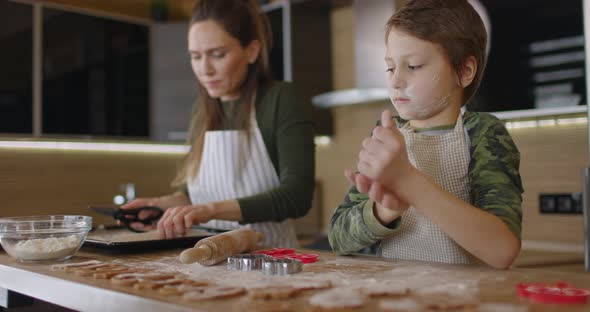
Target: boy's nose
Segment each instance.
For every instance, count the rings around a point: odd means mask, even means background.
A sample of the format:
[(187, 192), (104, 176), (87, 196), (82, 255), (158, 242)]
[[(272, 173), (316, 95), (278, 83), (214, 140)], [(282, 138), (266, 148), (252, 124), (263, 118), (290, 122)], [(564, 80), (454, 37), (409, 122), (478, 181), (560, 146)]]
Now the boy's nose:
[(405, 79), (402, 77), (399, 71), (397, 71), (391, 76), (390, 80), (391, 86), (392, 87), (395, 89), (400, 89), (405, 87), (406, 85)]

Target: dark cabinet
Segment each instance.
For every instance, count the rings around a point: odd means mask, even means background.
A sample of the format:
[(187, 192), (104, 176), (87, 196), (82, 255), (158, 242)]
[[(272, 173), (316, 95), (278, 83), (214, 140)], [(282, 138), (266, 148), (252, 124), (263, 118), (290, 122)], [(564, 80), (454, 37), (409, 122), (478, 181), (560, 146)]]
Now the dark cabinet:
[[(149, 38), (150, 30), (149, 25), (105, 16), (95, 16), (35, 4), (0, 1), (0, 67), (2, 71), (0, 78), (0, 132), (29, 134), (56, 135), (131, 137), (147, 138), (149, 134)], [(39, 51), (42, 65), (40, 77), (34, 78), (33, 51)], [(35, 78), (40, 80), (40, 105), (34, 110), (34, 92), (33, 87)], [(39, 33), (32, 32), (35, 22), (33, 17), (34, 5), (40, 6)], [(34, 123), (33, 114), (40, 116), (39, 123)], [(41, 42), (35, 47), (33, 42)], [(33, 38), (43, 38), (37, 41)]]
[(584, 51), (583, 0), (565, 0), (561, 1), (547, 0), (480, 0), (487, 10), (491, 24), (491, 43), (486, 71), (478, 94), (470, 104), (472, 110), (497, 111), (557, 107), (567, 107), (586, 104), (585, 60)]
[(32, 6), (8, 1), (0, 1), (0, 69), (1, 73), (0, 78), (0, 133), (32, 133), (32, 86), (33, 82), (32, 63), (32, 44), (33, 40), (32, 21), (33, 10)]
[[(271, 67), (274, 78), (293, 81), (303, 99), (311, 104), (311, 97), (332, 90), (331, 35), (330, 14), (331, 8), (330, 4), (323, 1), (286, 1), (269, 4), (263, 7), (269, 19), (273, 33), (273, 45), (270, 53)], [(330, 110), (313, 107), (311, 113), (315, 123), (317, 135), (333, 135), (332, 122), (332, 116)]]
[(149, 130), (149, 26), (141, 25), (47, 8), (43, 8), (43, 75), (42, 134), (70, 134), (75, 135), (148, 137)]

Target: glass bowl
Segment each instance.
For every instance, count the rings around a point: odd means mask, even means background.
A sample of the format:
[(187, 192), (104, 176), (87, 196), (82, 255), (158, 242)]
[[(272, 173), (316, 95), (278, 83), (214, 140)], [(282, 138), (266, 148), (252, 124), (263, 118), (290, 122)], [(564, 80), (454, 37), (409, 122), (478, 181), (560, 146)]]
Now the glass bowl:
[(46, 216), (35, 216), (13, 217), (0, 218), (0, 243), (5, 251), (11, 256), (20, 261), (46, 261), (50, 260), (55, 261), (64, 260), (73, 256), (82, 245), (88, 233), (92, 226), (92, 218), (88, 216), (74, 215), (48, 215)]

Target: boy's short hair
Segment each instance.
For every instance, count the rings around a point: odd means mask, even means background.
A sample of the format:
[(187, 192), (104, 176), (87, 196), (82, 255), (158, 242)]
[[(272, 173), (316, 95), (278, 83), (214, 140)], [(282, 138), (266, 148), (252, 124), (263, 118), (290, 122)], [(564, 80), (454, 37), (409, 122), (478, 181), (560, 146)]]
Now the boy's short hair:
[(388, 21), (385, 28), (386, 32), (385, 37), (386, 41), (391, 30), (395, 28), (423, 40), (435, 43), (441, 46), (453, 68), (458, 75), (461, 73), (463, 63), (470, 55), (474, 56), (477, 62), (477, 72), (471, 84), (465, 88), (463, 106), (475, 94), (482, 80), (486, 62), (486, 50), (487, 34), (482, 19), (472, 6), (465, 0), (411, 0), (391, 17)]

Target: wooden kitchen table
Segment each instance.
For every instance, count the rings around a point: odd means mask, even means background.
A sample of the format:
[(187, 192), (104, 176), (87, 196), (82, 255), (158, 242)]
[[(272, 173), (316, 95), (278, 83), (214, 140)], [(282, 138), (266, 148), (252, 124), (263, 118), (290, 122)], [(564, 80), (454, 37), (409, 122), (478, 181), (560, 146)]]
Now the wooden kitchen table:
[[(165, 251), (139, 254), (120, 254), (106, 253), (91, 249), (83, 249), (67, 262), (77, 262), (95, 259), (114, 262), (155, 271), (180, 273), (196, 279), (203, 279), (220, 284), (247, 287), (262, 287), (302, 280), (309, 281), (330, 280), (335, 287), (350, 288), (386, 282), (402, 284), (419, 291), (433, 291), (476, 292), (481, 302), (498, 302), (530, 306), (528, 311), (590, 311), (590, 303), (578, 305), (560, 305), (534, 304), (515, 295), (515, 285), (522, 282), (550, 282), (565, 281), (579, 288), (590, 289), (590, 274), (581, 274), (541, 271), (536, 269), (495, 270), (487, 267), (392, 261), (369, 256), (357, 256), (337, 257), (325, 252), (319, 252), (321, 261), (304, 265), (303, 272), (289, 276), (269, 277), (259, 272), (242, 272), (226, 270), (224, 263), (210, 268), (196, 264), (188, 265), (180, 263), (177, 258), (180, 250)], [(107, 280), (96, 280), (91, 277), (81, 277), (74, 274), (51, 270), (52, 263), (19, 263), (0, 250), (0, 287), (71, 309), (85, 311), (255, 311), (276, 311), (277, 307), (292, 311), (318, 311), (307, 302), (310, 296), (322, 290), (307, 290), (292, 299), (281, 301), (265, 301), (251, 299), (246, 295), (230, 299), (195, 302), (185, 302), (181, 297), (164, 296), (153, 290), (141, 290), (112, 284)], [(379, 311), (379, 299), (369, 299), (363, 308), (350, 311)], [(302, 251), (317, 253), (317, 251)]]

